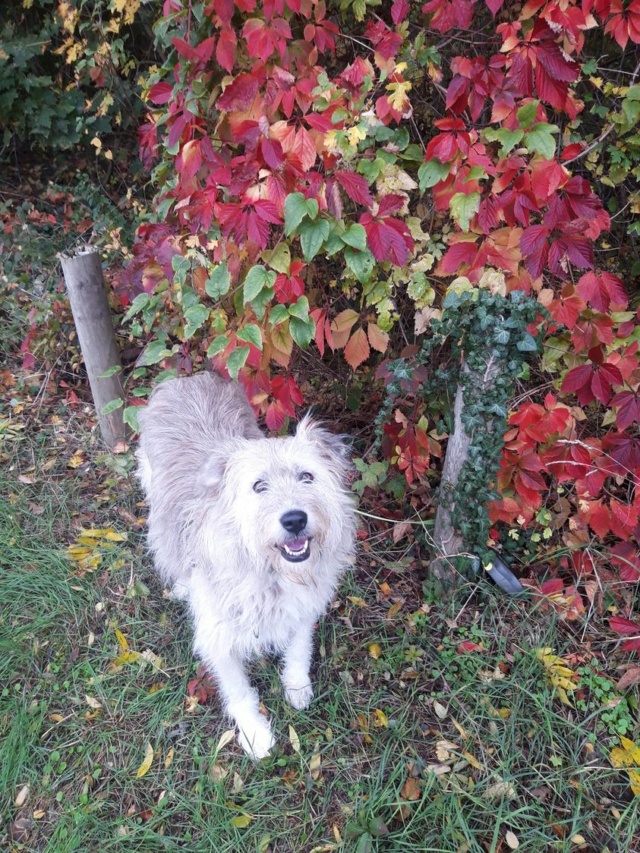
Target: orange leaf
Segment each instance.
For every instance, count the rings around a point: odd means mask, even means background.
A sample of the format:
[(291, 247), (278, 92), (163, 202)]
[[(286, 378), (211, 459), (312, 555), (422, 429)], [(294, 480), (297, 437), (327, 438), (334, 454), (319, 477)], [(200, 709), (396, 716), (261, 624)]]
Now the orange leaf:
[(354, 371), (370, 356), (370, 349), (364, 329), (358, 328), (348, 341), (344, 351), (345, 358)]
[(404, 800), (413, 801), (420, 799), (421, 794), (419, 781), (415, 778), (409, 777), (405, 782), (401, 790), (401, 796)]
[(388, 333), (382, 331), (376, 323), (369, 322), (367, 329), (368, 339), (372, 348), (379, 352), (384, 353), (388, 347), (389, 339)]
[(330, 344), (334, 350), (342, 348), (345, 346), (349, 338), (350, 331), (359, 318), (357, 312), (351, 309), (346, 309), (338, 314), (331, 323), (330, 327), (332, 340)]

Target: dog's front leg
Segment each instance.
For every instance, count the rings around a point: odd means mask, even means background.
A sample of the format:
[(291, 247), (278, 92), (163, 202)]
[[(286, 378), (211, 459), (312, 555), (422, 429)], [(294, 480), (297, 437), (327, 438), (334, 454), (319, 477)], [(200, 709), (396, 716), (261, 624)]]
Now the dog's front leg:
[(284, 688), (286, 698), (290, 705), (296, 709), (304, 709), (308, 707), (313, 697), (313, 690), (310, 675), (310, 669), (313, 646), (314, 623), (308, 623), (300, 628), (294, 635), (283, 656), (283, 666), (281, 678)]
[(275, 744), (269, 721), (259, 712), (259, 699), (257, 691), (251, 686), (242, 661), (239, 657), (229, 654), (217, 654), (207, 656), (206, 662), (215, 674), (227, 713), (233, 718), (238, 728), (238, 741), (247, 754), (258, 760), (267, 756)]

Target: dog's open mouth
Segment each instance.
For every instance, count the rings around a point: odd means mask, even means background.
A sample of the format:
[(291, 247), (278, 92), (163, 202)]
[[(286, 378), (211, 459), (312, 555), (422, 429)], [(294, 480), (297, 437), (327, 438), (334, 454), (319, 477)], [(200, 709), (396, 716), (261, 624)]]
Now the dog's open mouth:
[(289, 562), (301, 562), (307, 559), (310, 554), (310, 539), (307, 537), (299, 537), (294, 539), (289, 540), (281, 545), (277, 546), (282, 556)]

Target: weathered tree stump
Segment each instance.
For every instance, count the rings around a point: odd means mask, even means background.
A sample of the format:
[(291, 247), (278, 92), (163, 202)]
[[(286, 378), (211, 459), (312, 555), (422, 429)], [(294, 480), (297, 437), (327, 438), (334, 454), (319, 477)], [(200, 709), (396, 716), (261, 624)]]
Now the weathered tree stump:
[[(104, 441), (111, 450), (126, 440), (127, 432), (123, 417), (124, 393), (119, 369), (121, 364), (103, 276), (99, 252), (95, 247), (82, 246), (72, 254), (61, 254), (60, 259), (82, 355), (87, 372), (101, 432)], [(108, 407), (104, 414), (105, 405), (121, 400), (119, 408)]]
[[(491, 353), (483, 373), (470, 370), (465, 364), (462, 369), (463, 379), (457, 386), (454, 408), (454, 428), (449, 438), (446, 451), (439, 494), (440, 498), (436, 514), (433, 537), (434, 557), (431, 563), (431, 571), (442, 590), (454, 589), (465, 578), (459, 572), (454, 562), (465, 558), (470, 567), (474, 556), (466, 551), (464, 539), (454, 523), (454, 514), (465, 509), (456, 505), (454, 495), (464, 465), (468, 462), (473, 436), (468, 434), (463, 421), (465, 402), (465, 385), (475, 395), (483, 395), (493, 382), (500, 368), (500, 359), (496, 353)], [(485, 429), (491, 429), (493, 425), (487, 424)]]

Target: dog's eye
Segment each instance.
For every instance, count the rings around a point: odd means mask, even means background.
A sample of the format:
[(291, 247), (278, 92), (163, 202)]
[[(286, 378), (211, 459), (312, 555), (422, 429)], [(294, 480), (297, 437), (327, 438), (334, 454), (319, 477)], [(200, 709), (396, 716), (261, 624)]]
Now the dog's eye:
[(257, 493), (261, 493), (265, 491), (267, 487), (266, 481), (261, 480), (257, 480), (253, 485), (253, 491)]
[(301, 482), (310, 483), (314, 481), (314, 477), (312, 473), (308, 472), (304, 472), (299, 475), (299, 479)]

